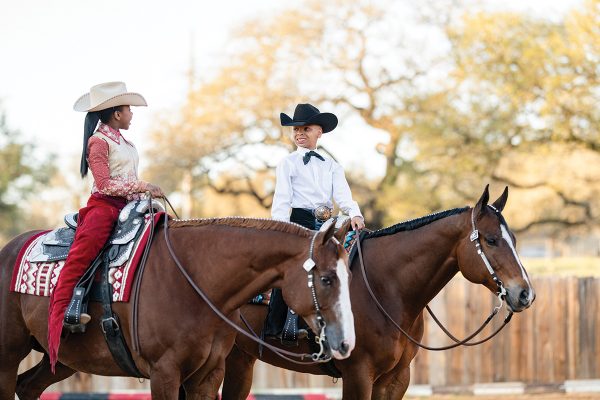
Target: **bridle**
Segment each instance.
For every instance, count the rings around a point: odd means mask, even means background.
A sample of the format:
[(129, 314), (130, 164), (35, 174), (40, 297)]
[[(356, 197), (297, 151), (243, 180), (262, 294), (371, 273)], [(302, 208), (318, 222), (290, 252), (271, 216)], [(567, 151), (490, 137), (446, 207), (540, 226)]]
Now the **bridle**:
[(319, 346), (319, 352), (311, 354), (313, 361), (328, 362), (332, 357), (324, 354), (325, 348), (327, 344), (325, 332), (326, 323), (322, 315), (318, 300), (314, 283), (314, 269), (316, 265), (315, 261), (313, 260), (314, 246), (317, 235), (320, 231), (316, 231), (312, 238), (309, 250), (309, 258), (303, 263), (303, 267), (308, 274), (308, 287), (310, 288), (314, 307), (315, 305), (317, 323), (320, 330), (319, 335), (315, 338), (317, 343)]
[[(220, 318), (237, 331), (262, 346), (266, 347), (282, 358), (293, 363), (307, 365), (327, 362), (331, 360), (331, 355), (324, 354), (328, 348), (325, 331), (326, 325), (317, 296), (314, 284), (314, 268), (316, 264), (313, 258), (315, 242), (319, 231), (315, 232), (310, 243), (308, 259), (302, 265), (308, 275), (308, 286), (311, 290), (311, 295), (316, 312), (316, 318), (320, 330), (319, 335), (314, 338), (319, 346), (319, 352), (310, 354), (292, 352), (277, 348), (261, 339), (253, 330), (240, 312), (240, 318), (251, 333), (245, 331), (223, 314), (196, 284), (189, 275), (174, 253), (168, 234), (168, 215), (165, 211), (164, 231), (165, 241), (171, 257), (184, 277), (196, 292)], [(151, 224), (149, 237), (140, 264), (140, 270), (136, 279), (131, 323), (133, 348), (139, 355), (141, 351), (137, 327), (139, 292), (141, 280), (152, 240), (155, 227), (153, 201), (151, 194), (147, 191)], [(167, 203), (177, 218), (177, 213), (168, 199), (164, 196), (165, 208)], [(289, 357), (300, 358), (300, 362)], [(332, 239), (338, 244), (334, 236)], [(312, 361), (303, 361), (308, 358)]]
[[(181, 273), (194, 290), (207, 304), (217, 316), (238, 332), (249, 338), (255, 342), (269, 349), (281, 357), (293, 362), (303, 364), (310, 364), (327, 362), (331, 360), (331, 355), (325, 353), (328, 346), (325, 331), (326, 323), (319, 304), (314, 283), (314, 271), (316, 264), (313, 258), (315, 242), (319, 231), (315, 232), (311, 240), (309, 250), (309, 257), (303, 264), (303, 268), (307, 272), (308, 286), (311, 290), (311, 296), (316, 312), (316, 318), (320, 331), (315, 340), (319, 346), (319, 352), (311, 354), (290, 352), (276, 347), (268, 343), (261, 339), (252, 331), (253, 334), (249, 333), (241, 328), (220, 311), (204, 292), (193, 280), (181, 263), (174, 252), (168, 233), (168, 216), (165, 212), (164, 231), (164, 238), (170, 255)], [(285, 356), (295, 357), (303, 360), (309, 357), (312, 361), (307, 362), (303, 361), (298, 361), (291, 359)], [(247, 323), (242, 316), (243, 321), (247, 326)]]
[[(492, 277), (493, 281), (497, 284), (498, 288), (497, 294), (500, 301), (498, 308), (502, 307), (503, 299), (506, 296), (507, 292), (502, 282), (498, 277), (488, 260), (481, 246), (479, 238), (479, 232), (475, 226), (474, 211), (476, 209), (472, 208), (471, 217), (472, 231), (469, 238), (471, 242), (475, 242), (476, 251), (481, 258), (488, 271)], [(488, 205), (498, 216), (501, 221), (500, 212), (493, 205)]]
[[(448, 350), (460, 346), (473, 346), (481, 344), (488, 341), (500, 332), (510, 321), (513, 314), (512, 310), (508, 309), (508, 314), (505, 318), (502, 325), (486, 338), (475, 342), (470, 341), (483, 330), (500, 310), (503, 304), (503, 300), (507, 293), (503, 284), (491, 266), (483, 250), (479, 241), (479, 232), (475, 226), (474, 207), (471, 212), (471, 218), (472, 230), (469, 237), (471, 242), (475, 242), (476, 249), (483, 261), (494, 282), (498, 285), (498, 290), (497, 295), (500, 302), (492, 311), (481, 326), (474, 332), (463, 340), (459, 340), (448, 331), (434, 314), (428, 304), (426, 308), (434, 320), (440, 327), (455, 343), (451, 345), (440, 347), (431, 347), (423, 344), (415, 339), (398, 324), (389, 314), (381, 304), (375, 295), (370, 285), (366, 274), (366, 270), (360, 242), (360, 237), (357, 238), (356, 242), (362, 275), (366, 286), (369, 293), (379, 309), (393, 325), (413, 343), (424, 349), (434, 351)], [(491, 208), (499, 215), (501, 214), (495, 207), (488, 205)]]

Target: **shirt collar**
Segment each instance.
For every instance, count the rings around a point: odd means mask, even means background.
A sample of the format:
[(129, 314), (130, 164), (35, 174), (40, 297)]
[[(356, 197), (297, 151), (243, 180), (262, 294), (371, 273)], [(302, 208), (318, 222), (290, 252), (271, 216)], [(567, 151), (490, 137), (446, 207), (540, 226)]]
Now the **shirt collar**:
[(100, 123), (98, 127), (98, 131), (105, 135), (107, 137), (112, 140), (118, 144), (120, 144), (120, 141), (121, 135), (119, 130), (114, 129), (106, 124), (102, 123)]
[(301, 147), (297, 147), (297, 149), (296, 151), (302, 155), (310, 151), (314, 151), (318, 153), (317, 149), (313, 150), (312, 150), (305, 148)]

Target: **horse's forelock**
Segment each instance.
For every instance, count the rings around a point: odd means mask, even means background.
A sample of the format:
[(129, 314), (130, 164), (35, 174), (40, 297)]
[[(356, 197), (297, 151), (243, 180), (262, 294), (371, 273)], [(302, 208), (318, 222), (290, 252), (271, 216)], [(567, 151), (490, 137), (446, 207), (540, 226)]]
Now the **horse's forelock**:
[(311, 237), (312, 231), (298, 224), (294, 223), (262, 218), (232, 217), (223, 217), (219, 218), (205, 218), (199, 219), (173, 220), (169, 221), (169, 228), (176, 229), (176, 228), (195, 227), (213, 225), (224, 225), (228, 226), (254, 229), (261, 230), (273, 230), (305, 237)]

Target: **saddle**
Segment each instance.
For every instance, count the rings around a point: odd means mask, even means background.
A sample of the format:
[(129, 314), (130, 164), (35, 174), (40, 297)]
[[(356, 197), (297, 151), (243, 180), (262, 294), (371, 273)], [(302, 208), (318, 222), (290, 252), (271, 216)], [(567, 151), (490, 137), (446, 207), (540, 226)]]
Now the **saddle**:
[[(108, 240), (104, 252), (110, 247), (110, 262), (109, 267), (116, 267), (122, 265), (131, 255), (136, 241), (141, 233), (144, 222), (144, 216), (149, 210), (148, 200), (137, 200), (129, 203), (122, 209), (113, 232)], [(29, 254), (28, 261), (33, 262), (52, 262), (66, 259), (73, 242), (77, 226), (78, 213), (70, 213), (63, 218), (67, 226), (56, 229), (46, 234), (44, 239), (38, 242)], [(154, 200), (153, 205), (155, 212), (164, 211), (162, 204)]]
[[(81, 323), (81, 314), (87, 311), (89, 300), (102, 302), (104, 313), (101, 320), (101, 328), (110, 351), (117, 364), (125, 371), (134, 376), (141, 377), (143, 376), (136, 367), (122, 333), (118, 316), (112, 310), (112, 285), (109, 281), (109, 269), (121, 266), (131, 257), (136, 243), (144, 230), (145, 215), (150, 212), (156, 213), (165, 211), (163, 206), (156, 200), (152, 200), (152, 205), (146, 200), (137, 200), (129, 203), (122, 209), (113, 232), (101, 252), (76, 285), (73, 296), (65, 314), (65, 327), (72, 333), (83, 333), (86, 329), (86, 324)], [(69, 214), (64, 218), (67, 226), (51, 232), (45, 239), (40, 242), (36, 253), (31, 255), (32, 261), (53, 261), (65, 259), (72, 244), (75, 235), (77, 218), (75, 214)], [(99, 270), (101, 274), (100, 282), (95, 279)]]
[[(149, 202), (145, 200), (137, 200), (129, 203), (121, 210), (114, 229), (103, 249), (76, 285), (73, 297), (65, 315), (66, 326), (71, 332), (78, 333), (85, 331), (85, 324), (81, 324), (80, 318), (81, 314), (87, 311), (87, 307), (90, 297), (97, 301), (103, 301), (102, 293), (98, 294), (99, 285), (94, 286), (96, 275), (100, 266), (104, 266), (107, 270), (121, 266), (132, 256), (135, 245), (143, 231), (145, 216), (150, 210)], [(67, 226), (52, 231), (33, 248), (28, 259), (33, 262), (56, 261), (66, 259), (73, 242), (77, 225), (77, 214), (69, 214), (64, 218)], [(163, 206), (157, 201), (153, 200), (152, 209), (156, 212), (164, 211)], [(108, 300), (112, 303), (112, 285), (108, 285), (111, 290), (111, 296)], [(94, 296), (88, 296), (95, 287)]]

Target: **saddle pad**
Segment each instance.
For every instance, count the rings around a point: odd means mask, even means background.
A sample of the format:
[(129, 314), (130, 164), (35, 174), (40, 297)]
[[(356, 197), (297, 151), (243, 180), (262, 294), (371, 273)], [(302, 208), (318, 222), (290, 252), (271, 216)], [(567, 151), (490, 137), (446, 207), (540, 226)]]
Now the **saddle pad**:
[[(20, 251), (15, 264), (10, 290), (14, 292), (39, 296), (50, 296), (57, 282), (61, 270), (65, 264), (65, 260), (50, 262), (32, 262), (28, 261), (29, 252), (40, 242), (44, 239), (49, 230), (33, 236)], [(134, 245), (132, 256), (121, 265), (109, 268), (109, 280), (113, 288), (113, 302), (128, 302), (135, 272), (141, 258), (150, 233), (150, 216), (146, 214), (143, 231), (138, 240)], [(161, 212), (156, 214), (154, 219), (156, 224), (165, 213)]]
[(354, 258), (358, 255), (356, 241), (359, 240), (362, 242), (365, 238), (371, 231), (366, 229), (362, 229), (358, 238), (354, 231), (349, 232), (346, 238), (344, 245), (345, 250), (348, 254), (349, 259), (348, 260), (348, 265), (351, 270)]

